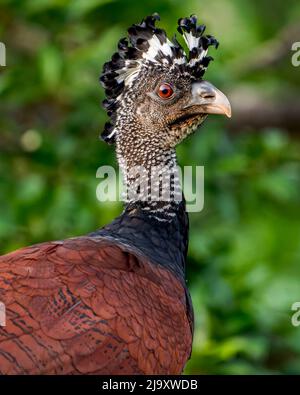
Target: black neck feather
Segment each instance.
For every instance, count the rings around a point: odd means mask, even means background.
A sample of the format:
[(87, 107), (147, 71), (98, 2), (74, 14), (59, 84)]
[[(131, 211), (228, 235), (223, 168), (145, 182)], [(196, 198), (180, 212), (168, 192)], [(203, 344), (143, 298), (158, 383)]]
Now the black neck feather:
[(188, 243), (188, 237), (189, 225), (188, 216), (185, 209), (185, 202), (183, 201), (170, 207), (169, 210), (172, 210), (174, 215), (164, 217), (163, 211), (161, 217), (153, 216), (145, 210), (143, 206), (146, 203), (140, 202), (130, 203), (125, 208), (124, 212), (112, 222), (103, 228), (91, 234), (91, 236), (100, 236), (109, 238), (130, 246), (137, 250), (141, 253), (153, 263), (160, 265), (170, 270), (184, 283), (185, 281), (185, 268)]

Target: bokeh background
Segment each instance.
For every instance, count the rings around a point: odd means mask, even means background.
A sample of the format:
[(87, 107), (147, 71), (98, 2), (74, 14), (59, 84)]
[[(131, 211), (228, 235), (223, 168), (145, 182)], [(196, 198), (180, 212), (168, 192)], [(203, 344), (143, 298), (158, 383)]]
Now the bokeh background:
[(188, 277), (196, 315), (196, 329), (192, 357), (186, 369), (186, 373), (223, 374), (300, 373), (300, 329), (291, 325), (291, 305), (300, 299), (300, 94), (300, 69), (292, 66), (292, 43), (300, 40), (300, 0), (188, 0), (144, 1), (100, 0), (0, 0), (0, 40), (7, 46), (7, 67), (0, 67), (0, 252), (4, 253), (37, 242), (85, 234), (108, 222), (121, 211), (121, 204), (97, 202), (95, 193), (97, 185), (96, 170), (101, 164), (115, 165), (114, 149), (97, 139), (107, 116), (100, 106), (103, 95), (98, 79), (102, 65), (110, 56), (129, 25), (156, 11), (162, 15), (161, 25), (170, 33), (175, 33), (177, 18), (195, 13), (221, 43), (219, 49), (210, 51), (215, 58), (205, 77), (229, 95), (233, 108), (233, 118), (229, 120), (211, 116), (201, 130), (177, 150), (181, 165), (205, 165), (205, 206), (203, 212), (190, 214), (191, 236), (189, 254)]

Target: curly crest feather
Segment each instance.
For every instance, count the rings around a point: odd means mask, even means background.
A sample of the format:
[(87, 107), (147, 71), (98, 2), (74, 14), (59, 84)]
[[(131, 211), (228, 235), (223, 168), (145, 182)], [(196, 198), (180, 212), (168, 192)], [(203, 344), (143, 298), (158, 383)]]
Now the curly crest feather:
[(147, 16), (140, 24), (133, 24), (128, 30), (128, 38), (122, 38), (118, 44), (118, 51), (114, 53), (110, 61), (105, 63), (100, 80), (105, 90), (106, 96), (103, 105), (111, 119), (105, 125), (105, 129), (101, 136), (107, 143), (115, 143), (115, 131), (114, 127), (117, 107), (122, 95), (124, 89), (131, 86), (138, 77), (142, 69), (149, 68), (154, 66), (162, 68), (177, 68), (180, 73), (188, 73), (193, 79), (201, 79), (212, 57), (207, 56), (208, 47), (212, 45), (218, 48), (218, 41), (213, 37), (209, 35), (204, 35), (205, 25), (197, 25), (197, 17), (193, 15), (189, 18), (181, 18), (178, 22), (178, 31), (183, 37), (188, 47), (188, 54), (178, 42), (175, 37), (171, 40), (168, 39), (165, 30), (155, 27), (156, 21), (160, 20), (158, 13), (151, 16)]

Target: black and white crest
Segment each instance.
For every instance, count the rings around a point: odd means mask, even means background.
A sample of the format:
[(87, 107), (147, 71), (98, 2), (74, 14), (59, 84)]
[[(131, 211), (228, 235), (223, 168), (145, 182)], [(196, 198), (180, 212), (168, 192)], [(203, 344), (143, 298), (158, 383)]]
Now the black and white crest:
[(128, 29), (128, 38), (122, 38), (118, 44), (118, 51), (113, 54), (111, 61), (105, 63), (100, 80), (105, 90), (106, 96), (103, 105), (111, 119), (105, 125), (105, 129), (101, 137), (108, 143), (115, 143), (115, 123), (116, 111), (124, 90), (130, 87), (139, 76), (142, 69), (157, 66), (170, 69), (176, 68), (183, 73), (188, 73), (193, 79), (201, 79), (203, 76), (208, 65), (212, 58), (207, 55), (208, 47), (212, 45), (217, 48), (218, 42), (215, 38), (209, 35), (204, 35), (205, 25), (197, 25), (197, 17), (193, 15), (189, 18), (179, 18), (177, 31), (183, 36), (189, 51), (184, 50), (175, 37), (171, 40), (168, 39), (165, 31), (155, 26), (156, 21), (160, 19), (158, 13), (147, 17), (139, 24), (135, 24)]

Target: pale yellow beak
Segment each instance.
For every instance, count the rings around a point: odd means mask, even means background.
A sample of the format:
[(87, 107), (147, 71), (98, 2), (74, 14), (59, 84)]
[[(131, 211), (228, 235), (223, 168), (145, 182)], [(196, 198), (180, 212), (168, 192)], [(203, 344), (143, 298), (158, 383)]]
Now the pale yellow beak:
[(230, 118), (231, 116), (231, 106), (229, 101), (225, 94), (223, 93), (213, 85), (205, 80), (200, 82), (196, 82), (192, 84), (192, 99), (188, 106), (197, 106), (197, 112), (199, 108), (199, 113), (212, 114), (218, 114), (225, 115)]

